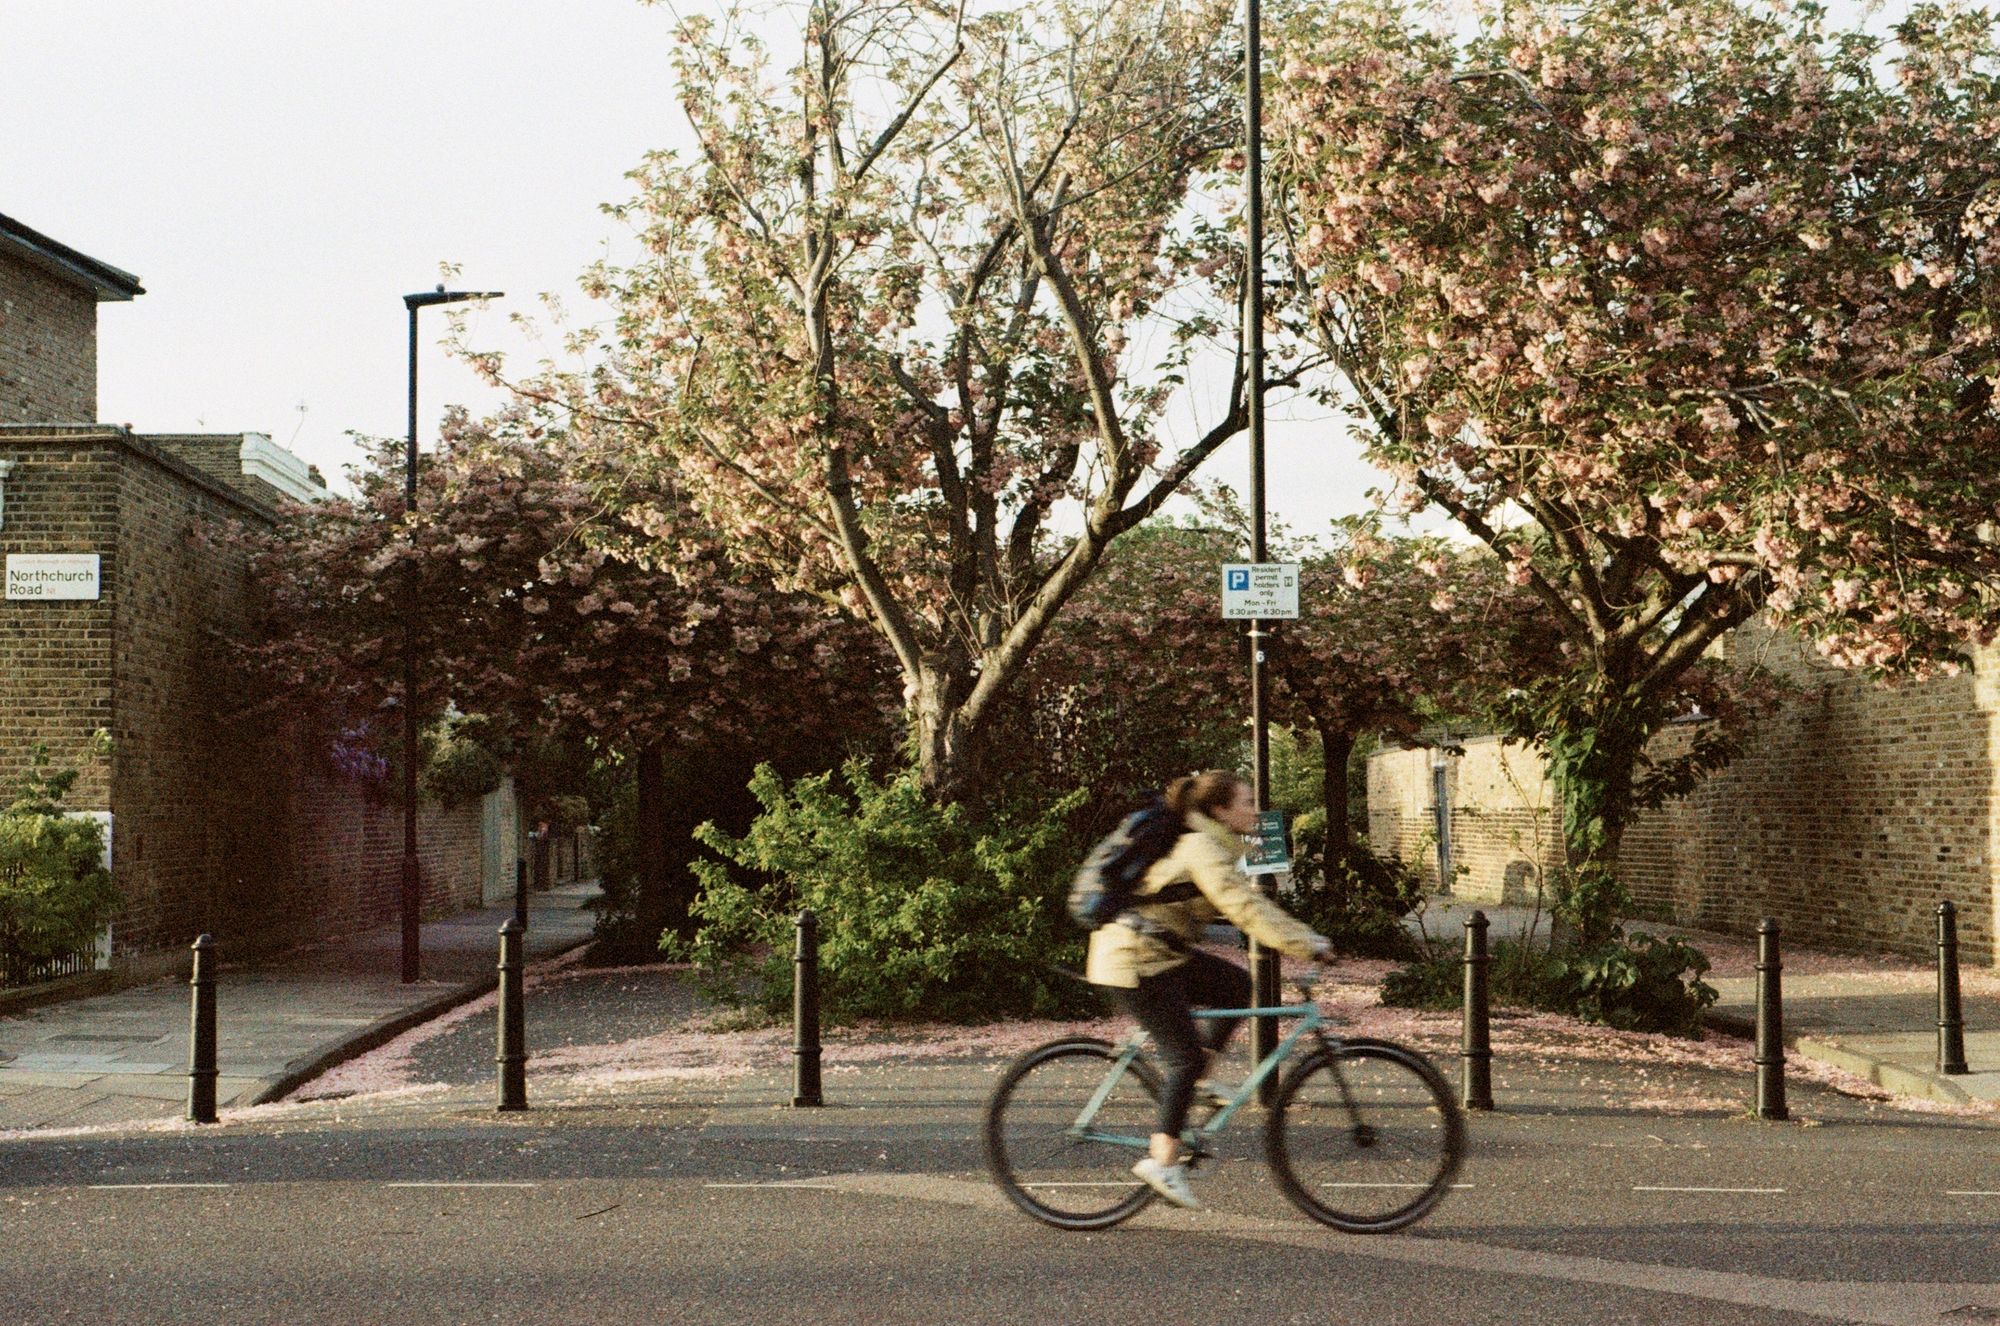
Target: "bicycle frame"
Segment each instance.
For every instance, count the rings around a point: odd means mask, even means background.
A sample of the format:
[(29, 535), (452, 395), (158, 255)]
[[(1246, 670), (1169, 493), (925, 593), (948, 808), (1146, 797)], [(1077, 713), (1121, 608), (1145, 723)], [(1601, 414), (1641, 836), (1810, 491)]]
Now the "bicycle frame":
[[(1199, 1009), (1192, 1014), (1197, 1020), (1298, 1017), (1300, 1023), (1265, 1056), (1220, 1109), (1200, 1126), (1185, 1129), (1183, 1139), (1198, 1144), (1218, 1136), (1238, 1108), (1256, 1094), (1262, 1083), (1282, 1066), (1301, 1039), (1312, 1033), (1326, 1039), (1321, 1029), (1327, 1020), (1316, 1002), (1309, 999), (1306, 1003), (1259, 1008)], [(1066, 1133), (1080, 1140), (1145, 1149), (1150, 1145), (1150, 1135), (1105, 1134), (1090, 1127), (1108, 1096), (1148, 1042), (1146, 1033), (1139, 1029), (1122, 1044), (1111, 1069)]]

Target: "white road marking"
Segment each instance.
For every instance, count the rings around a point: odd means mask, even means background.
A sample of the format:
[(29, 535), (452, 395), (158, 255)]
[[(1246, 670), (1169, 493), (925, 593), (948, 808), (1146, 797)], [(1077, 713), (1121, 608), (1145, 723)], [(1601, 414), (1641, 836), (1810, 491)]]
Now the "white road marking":
[(1992, 1197), (2000, 1197), (2000, 1191), (1974, 1190), (1946, 1190), (1944, 1195), (1961, 1196)]
[(115, 1184), (97, 1184), (89, 1185), (92, 1190), (150, 1190), (173, 1189), (227, 1189), (231, 1184), (220, 1182), (156, 1182), (150, 1183)]
[(1707, 1187), (1641, 1186), (1634, 1185), (1632, 1191), (1639, 1192), (1716, 1194), (1752, 1194), (1763, 1195), (1782, 1194), (1786, 1192), (1785, 1188)]
[(539, 1186), (538, 1182), (516, 1181), (394, 1181), (383, 1184), (389, 1188), (535, 1188)]
[[(1319, 1187), (1350, 1189), (1407, 1189), (1418, 1190), (1429, 1188), (1428, 1184), (1409, 1182), (1330, 1182), (1319, 1183)], [(1472, 1189), (1475, 1185), (1468, 1183), (1455, 1183), (1448, 1186), (1454, 1190)]]

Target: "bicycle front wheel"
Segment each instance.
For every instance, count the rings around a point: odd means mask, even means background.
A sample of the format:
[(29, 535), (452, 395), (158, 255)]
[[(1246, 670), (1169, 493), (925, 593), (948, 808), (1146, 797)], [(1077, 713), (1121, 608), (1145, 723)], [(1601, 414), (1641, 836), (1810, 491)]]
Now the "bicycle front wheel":
[(1448, 1191), (1464, 1151), (1464, 1122), (1446, 1083), (1427, 1059), (1415, 1052), (1388, 1042), (1351, 1041), (1310, 1054), (1283, 1081), (1266, 1127), (1266, 1157), (1287, 1198), (1313, 1218), (1348, 1233), (1383, 1233), (1404, 1227), (1425, 1216)]
[(1048, 1043), (1022, 1055), (1006, 1069), (987, 1104), (984, 1147), (991, 1176), (1014, 1204), (1029, 1215), (1062, 1229), (1099, 1230), (1128, 1218), (1152, 1200), (1152, 1190), (1131, 1174), (1130, 1167), (1146, 1154), (1157, 1111), (1158, 1083), (1152, 1066), (1138, 1059), (1118, 1071), (1119, 1052), (1106, 1042), (1086, 1037)]

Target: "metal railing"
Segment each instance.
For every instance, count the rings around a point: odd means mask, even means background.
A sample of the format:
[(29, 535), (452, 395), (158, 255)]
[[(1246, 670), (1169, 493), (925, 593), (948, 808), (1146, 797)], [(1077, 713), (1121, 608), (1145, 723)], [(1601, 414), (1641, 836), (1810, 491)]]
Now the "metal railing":
[(0, 989), (14, 988), (43, 983), (96, 970), (98, 965), (98, 951), (95, 945), (54, 959), (32, 961), (14, 951), (0, 935)]

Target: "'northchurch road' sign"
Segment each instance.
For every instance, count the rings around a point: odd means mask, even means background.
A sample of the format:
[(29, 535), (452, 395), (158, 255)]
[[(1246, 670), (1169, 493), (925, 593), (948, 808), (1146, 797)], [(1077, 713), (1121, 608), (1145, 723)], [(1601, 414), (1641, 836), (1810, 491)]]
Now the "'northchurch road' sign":
[(100, 596), (100, 555), (91, 554), (8, 554), (5, 560), (5, 600), (97, 600)]

